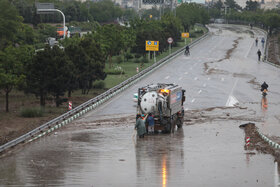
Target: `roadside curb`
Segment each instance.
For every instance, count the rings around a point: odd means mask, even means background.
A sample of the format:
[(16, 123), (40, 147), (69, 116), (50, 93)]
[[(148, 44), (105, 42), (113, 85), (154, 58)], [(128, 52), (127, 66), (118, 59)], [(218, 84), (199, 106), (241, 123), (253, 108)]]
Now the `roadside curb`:
[[(48, 134), (66, 125), (79, 117), (96, 108), (105, 102), (121, 92), (137, 82), (154, 71), (167, 63), (169, 63), (171, 59), (175, 58), (179, 55), (184, 51), (185, 47), (182, 48), (167, 56), (145, 69), (121, 83), (101, 94), (92, 99), (91, 99), (84, 103), (71, 110), (52, 120), (17, 138), (5, 144), (0, 146), (0, 155), (4, 151), (21, 143), (27, 143), (31, 142)], [(201, 41), (209, 36), (209, 31), (189, 44), (190, 47), (193, 47)]]

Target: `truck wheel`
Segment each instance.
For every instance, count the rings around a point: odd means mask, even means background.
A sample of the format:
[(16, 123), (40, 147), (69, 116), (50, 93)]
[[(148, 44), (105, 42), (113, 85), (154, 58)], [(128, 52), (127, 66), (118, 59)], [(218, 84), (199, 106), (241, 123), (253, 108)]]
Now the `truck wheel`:
[(183, 123), (181, 118), (178, 118), (177, 121), (177, 128), (182, 128)]
[(174, 133), (176, 125), (176, 123), (174, 121), (171, 125), (171, 132)]
[(166, 133), (170, 133), (171, 132), (171, 128), (172, 126), (171, 122), (168, 122), (166, 125), (165, 131)]

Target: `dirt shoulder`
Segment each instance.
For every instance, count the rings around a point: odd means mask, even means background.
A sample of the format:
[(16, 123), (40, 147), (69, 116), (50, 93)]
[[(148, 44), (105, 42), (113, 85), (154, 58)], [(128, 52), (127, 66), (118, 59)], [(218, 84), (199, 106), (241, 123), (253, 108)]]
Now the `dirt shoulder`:
[[(16, 92), (18, 93), (12, 93), (10, 96), (9, 113), (5, 112), (3, 105), (5, 107), (4, 95), (0, 93), (0, 104), (1, 108), (0, 113), (0, 146), (22, 135), (27, 133), (32, 130), (53, 119), (68, 111), (68, 103), (66, 102), (62, 104), (59, 108), (55, 107), (55, 103), (52, 101), (47, 101), (43, 117), (39, 117), (29, 118), (21, 117), (20, 112), (22, 108), (30, 108), (39, 106), (39, 100), (34, 97), (30, 97), (26, 98), (23, 93)], [(70, 99), (73, 103), (73, 107), (77, 106), (96, 96), (98, 94), (96, 93), (80, 96), (74, 96)]]
[(278, 38), (280, 37), (280, 34), (275, 34), (273, 35), (268, 37), (268, 46), (267, 44), (268, 50), (268, 58), (267, 60), (272, 63), (279, 65), (280, 65), (280, 59), (279, 42)]

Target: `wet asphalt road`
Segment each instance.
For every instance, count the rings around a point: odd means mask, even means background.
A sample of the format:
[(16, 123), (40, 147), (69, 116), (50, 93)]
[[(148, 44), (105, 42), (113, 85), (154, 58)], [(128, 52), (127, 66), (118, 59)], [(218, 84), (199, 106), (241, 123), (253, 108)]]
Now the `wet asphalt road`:
[[(274, 165), (272, 156), (244, 150), (244, 132), (238, 126), (249, 121), (255, 122), (263, 133), (277, 136), (279, 132), (279, 104), (280, 84), (278, 80), (280, 75), (279, 69), (267, 64), (257, 62), (257, 49), (263, 47), (254, 45), (255, 36), (262, 37), (262, 33), (255, 30), (252, 36), (252, 30), (242, 27), (216, 25), (209, 28), (212, 35), (191, 49), (191, 56), (180, 55), (169, 63), (145, 78), (96, 110), (89, 113), (58, 132), (18, 149), (10, 155), (0, 159), (0, 186), (144, 186), (274, 186)], [(162, 135), (148, 136), (140, 141), (135, 138), (133, 128), (136, 108), (132, 98), (138, 87), (157, 82), (175, 83), (180, 85), (187, 90), (186, 101), (184, 105), (186, 112), (195, 110), (213, 116), (202, 121), (191, 115), (188, 120), (190, 125), (185, 125), (182, 130), (170, 135)], [(260, 84), (265, 80), (269, 85), (269, 92), (267, 98), (268, 108), (261, 108), (261, 94), (259, 90)], [(206, 110), (211, 107), (226, 107), (221, 109)], [(229, 116), (228, 120), (218, 118), (221, 116)], [(231, 108), (236, 103), (239, 107)]]

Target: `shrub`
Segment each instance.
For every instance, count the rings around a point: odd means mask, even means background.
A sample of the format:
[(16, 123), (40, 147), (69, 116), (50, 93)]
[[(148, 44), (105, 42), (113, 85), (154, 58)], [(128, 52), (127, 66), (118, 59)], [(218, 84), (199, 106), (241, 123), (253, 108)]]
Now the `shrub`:
[(190, 32), (190, 36), (191, 38), (195, 38), (196, 36), (196, 32), (192, 32), (194, 31)]
[(133, 55), (132, 54), (127, 52), (126, 54), (125, 52), (125, 58), (127, 62), (128, 60), (133, 58)]
[(144, 57), (140, 60), (144, 63), (149, 63), (149, 61), (147, 57)]
[(203, 30), (196, 30), (195, 33), (202, 34), (203, 32)]
[(134, 63), (140, 63), (140, 58), (135, 58), (134, 61)]
[(35, 107), (33, 108), (22, 108), (20, 111), (20, 116), (23, 117), (29, 118), (38, 117), (42, 117), (44, 112), (42, 108), (40, 107)]
[(122, 57), (121, 56), (117, 56), (115, 60), (116, 63), (119, 64), (123, 61)]
[(135, 54), (135, 58), (140, 58), (142, 56), (139, 54)]
[(93, 88), (96, 89), (101, 89), (105, 88), (105, 82), (103, 81), (97, 81), (93, 83)]

